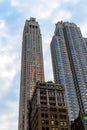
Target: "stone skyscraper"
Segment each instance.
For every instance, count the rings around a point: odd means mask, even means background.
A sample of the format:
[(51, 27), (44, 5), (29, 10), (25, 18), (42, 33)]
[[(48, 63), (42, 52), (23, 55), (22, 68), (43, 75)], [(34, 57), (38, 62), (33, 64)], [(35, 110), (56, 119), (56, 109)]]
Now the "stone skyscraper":
[(51, 50), (53, 69), (54, 75), (54, 79), (56, 83), (61, 83), (65, 85), (66, 90), (67, 102), (69, 109), (69, 116), (71, 121), (75, 119), (78, 115), (79, 107), (82, 113), (87, 113), (87, 51), (86, 44), (84, 43), (85, 41), (82, 35), (79, 27), (73, 23), (65, 22), (58, 22), (56, 25), (55, 33), (52, 40), (51, 45)]
[(21, 75), (20, 92), (20, 97), (19, 114), (19, 130), (29, 130), (29, 100), (31, 99), (34, 89), (34, 87), (36, 83), (38, 80), (42, 82), (44, 81), (44, 71), (43, 62), (42, 45), (42, 40), (39, 25), (35, 18), (30, 18), (30, 20), (26, 20), (26, 21), (23, 33), (22, 49), (22, 53), (21, 68)]

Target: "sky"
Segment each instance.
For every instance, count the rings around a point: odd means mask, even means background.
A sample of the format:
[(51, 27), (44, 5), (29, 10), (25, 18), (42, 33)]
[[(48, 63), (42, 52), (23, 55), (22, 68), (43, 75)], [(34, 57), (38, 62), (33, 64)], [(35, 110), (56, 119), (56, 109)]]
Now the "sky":
[(53, 34), (54, 36), (55, 24), (59, 21), (67, 21), (76, 23), (80, 28), (83, 36), (87, 38), (87, 0), (0, 0), (0, 130), (17, 130), (18, 128), (18, 120), (19, 104), (19, 100), (20, 80), (20, 76), (21, 56), (22, 36), (22, 34), (25, 22), (26, 19), (30, 19), (30, 17), (35, 17), (36, 19), (39, 23), (42, 36), (43, 51), (44, 61), (45, 79), (46, 81), (51, 80), (52, 82), (53, 78), (52, 67), (50, 51), (50, 43), (52, 39)]

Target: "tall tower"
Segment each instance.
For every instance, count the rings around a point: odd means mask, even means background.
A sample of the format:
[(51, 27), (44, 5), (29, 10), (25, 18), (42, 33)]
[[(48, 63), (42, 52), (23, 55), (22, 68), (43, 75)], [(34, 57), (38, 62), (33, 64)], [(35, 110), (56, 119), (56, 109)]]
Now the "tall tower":
[(39, 25), (35, 18), (30, 18), (30, 20), (26, 20), (26, 21), (23, 33), (22, 49), (22, 53), (21, 68), (21, 75), (20, 92), (20, 97), (19, 114), (19, 130), (29, 130), (29, 100), (31, 99), (34, 89), (34, 87), (36, 83), (38, 80), (42, 82), (44, 81), (44, 71), (43, 62), (42, 45), (42, 40)]
[(55, 34), (53, 37), (51, 44), (51, 50), (53, 69), (54, 75), (54, 79), (56, 83), (61, 83), (65, 85), (66, 90), (67, 102), (69, 109), (69, 116), (71, 121), (75, 119), (78, 115), (78, 111), (80, 107), (81, 112), (86, 113), (87, 111), (87, 50), (84, 39), (82, 36), (79, 26), (78, 28), (74, 23), (64, 22), (58, 22), (56, 25)]

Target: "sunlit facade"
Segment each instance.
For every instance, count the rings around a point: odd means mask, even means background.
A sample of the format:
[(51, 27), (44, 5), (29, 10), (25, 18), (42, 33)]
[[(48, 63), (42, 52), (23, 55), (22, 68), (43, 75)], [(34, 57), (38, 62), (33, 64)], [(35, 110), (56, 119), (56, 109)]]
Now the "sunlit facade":
[(71, 121), (75, 119), (78, 115), (79, 107), (81, 111), (86, 113), (87, 111), (87, 49), (84, 43), (84, 39), (83, 38), (79, 27), (77, 27), (74, 23), (64, 22), (58, 22), (56, 25), (55, 34), (53, 37), (51, 44), (51, 50), (53, 69), (54, 75), (54, 79), (56, 83), (61, 83), (65, 85), (66, 90), (67, 102), (69, 109), (69, 116)]
[(31, 99), (34, 89), (34, 87), (36, 83), (38, 80), (42, 82), (44, 81), (44, 71), (43, 62), (42, 45), (42, 40), (39, 25), (35, 18), (30, 18), (30, 20), (26, 20), (26, 22), (24, 28), (23, 35), (22, 48), (22, 52), (21, 69), (21, 75), (20, 92), (20, 97), (19, 114), (19, 130), (29, 130), (29, 100)]

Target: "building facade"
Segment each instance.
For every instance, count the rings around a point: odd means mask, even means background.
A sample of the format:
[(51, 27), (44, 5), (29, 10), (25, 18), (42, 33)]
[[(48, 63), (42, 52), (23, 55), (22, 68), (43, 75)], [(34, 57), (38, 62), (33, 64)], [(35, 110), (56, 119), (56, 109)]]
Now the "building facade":
[(54, 79), (56, 83), (61, 83), (65, 85), (67, 100), (68, 105), (69, 109), (69, 117), (71, 121), (75, 119), (78, 115), (79, 109), (84, 113), (85, 112), (86, 114), (87, 110), (87, 49), (84, 42), (84, 38), (83, 38), (79, 27), (73, 23), (65, 22), (58, 22), (56, 25), (55, 33), (52, 39), (51, 46), (52, 63), (53, 65)]
[(31, 130), (70, 130), (70, 125), (69, 121), (67, 105), (66, 106), (65, 91), (64, 86), (60, 84), (55, 84), (51, 82), (46, 82), (40, 83), (42, 82), (37, 82), (33, 96), (31, 100), (31, 116), (30, 118)]
[(44, 81), (44, 71), (43, 62), (42, 45), (42, 40), (39, 25), (35, 18), (30, 18), (30, 20), (26, 20), (26, 22), (24, 27), (23, 36), (22, 47), (22, 51), (21, 68), (21, 75), (20, 92), (20, 96), (19, 113), (19, 130), (29, 130), (29, 100), (31, 99), (34, 89), (34, 87), (37, 81)]

